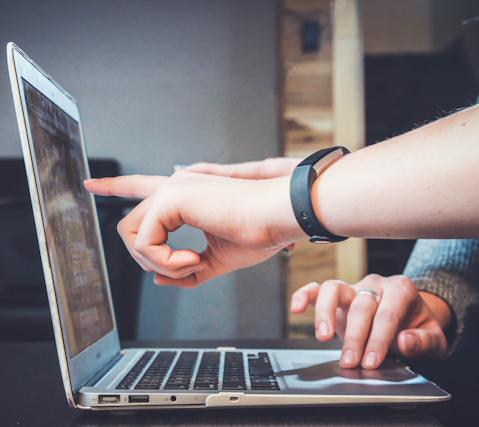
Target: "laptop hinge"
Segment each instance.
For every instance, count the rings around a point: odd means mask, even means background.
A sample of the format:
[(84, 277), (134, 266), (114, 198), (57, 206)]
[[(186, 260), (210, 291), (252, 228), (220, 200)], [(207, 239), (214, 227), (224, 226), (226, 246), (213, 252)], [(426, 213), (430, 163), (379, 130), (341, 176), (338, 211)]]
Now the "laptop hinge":
[(89, 386), (92, 387), (96, 385), (103, 377), (107, 372), (113, 368), (113, 366), (117, 364), (123, 356), (122, 354), (118, 353), (115, 357), (108, 362), (100, 371), (85, 384), (85, 386)]

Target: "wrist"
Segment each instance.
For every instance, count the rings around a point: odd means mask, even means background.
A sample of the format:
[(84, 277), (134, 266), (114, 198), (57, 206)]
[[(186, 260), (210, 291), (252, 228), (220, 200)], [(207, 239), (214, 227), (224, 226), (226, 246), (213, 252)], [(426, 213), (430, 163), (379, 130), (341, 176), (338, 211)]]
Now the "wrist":
[(319, 181), (323, 172), (350, 152), (344, 147), (336, 146), (317, 151), (312, 154), (299, 163), (295, 168), (292, 174), (290, 184), (290, 195), (293, 212), (298, 223), (303, 230), (310, 238), (310, 242), (315, 243), (340, 242), (348, 237), (333, 233), (324, 226), (324, 222), (321, 218), (321, 211), (317, 205), (315, 210), (314, 204), (317, 202), (317, 198), (314, 194), (313, 185)]
[[(272, 199), (266, 204), (268, 209), (266, 220), (269, 222), (269, 232), (272, 240), (279, 246), (285, 246), (304, 238), (306, 236), (296, 220), (291, 204), (289, 190), (290, 192), (290, 175), (263, 181), (269, 188), (262, 194), (268, 194)], [(273, 222), (270, 218), (274, 218)]]

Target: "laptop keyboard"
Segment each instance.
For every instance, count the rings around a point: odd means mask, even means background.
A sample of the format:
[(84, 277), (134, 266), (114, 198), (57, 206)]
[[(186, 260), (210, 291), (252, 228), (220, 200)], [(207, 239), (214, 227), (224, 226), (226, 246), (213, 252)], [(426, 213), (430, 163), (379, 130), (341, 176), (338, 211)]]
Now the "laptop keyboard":
[(136, 389), (143, 390), (184, 390), (213, 391), (217, 390), (232, 391), (252, 390), (269, 391), (275, 391), (280, 389), (267, 352), (262, 352), (247, 355), (247, 368), (246, 370), (242, 352), (230, 351), (224, 353), (224, 362), (221, 367), (221, 351), (206, 351), (202, 353), (201, 359), (198, 364), (199, 351), (181, 351), (176, 360), (178, 352), (174, 351), (159, 351), (156, 356), (154, 351), (146, 351), (139, 360), (117, 386), (118, 390)]

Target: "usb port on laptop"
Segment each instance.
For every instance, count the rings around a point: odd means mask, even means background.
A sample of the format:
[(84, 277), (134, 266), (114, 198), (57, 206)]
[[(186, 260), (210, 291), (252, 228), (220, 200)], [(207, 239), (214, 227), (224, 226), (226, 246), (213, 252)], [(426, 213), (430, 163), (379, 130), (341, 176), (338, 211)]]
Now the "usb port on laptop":
[(129, 395), (128, 399), (129, 403), (148, 403), (149, 401), (149, 396), (147, 395)]
[(101, 404), (115, 404), (120, 403), (120, 395), (99, 395), (98, 398), (98, 403)]

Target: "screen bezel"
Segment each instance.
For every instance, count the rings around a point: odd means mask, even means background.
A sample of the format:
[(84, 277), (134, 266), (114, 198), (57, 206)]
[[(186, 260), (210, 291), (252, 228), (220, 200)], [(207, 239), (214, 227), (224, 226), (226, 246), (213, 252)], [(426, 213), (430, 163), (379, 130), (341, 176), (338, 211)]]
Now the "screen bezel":
[(23, 52), (14, 43), (8, 43), (7, 48), (8, 64), (23, 154), (29, 186), (40, 251), (54, 331), (55, 338), (65, 390), (70, 405), (75, 407), (74, 397), (80, 388), (106, 365), (120, 351), (120, 345), (108, 279), (97, 214), (93, 196), (89, 196), (91, 201), (94, 214), (95, 231), (98, 236), (101, 257), (99, 261), (107, 288), (108, 303), (113, 323), (113, 329), (101, 338), (74, 357), (70, 357), (67, 340), (63, 328), (61, 309), (55, 289), (54, 270), (49, 258), (44, 222), (42, 216), (41, 189), (39, 185), (37, 169), (35, 165), (34, 148), (32, 143), (22, 80), (26, 81), (47, 98), (78, 122), (80, 134), (82, 161), (86, 176), (90, 177), (79, 110), (75, 100), (55, 82)]

